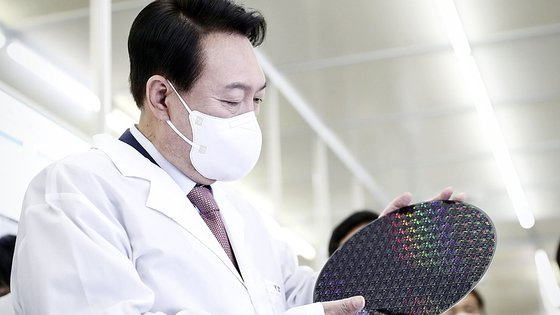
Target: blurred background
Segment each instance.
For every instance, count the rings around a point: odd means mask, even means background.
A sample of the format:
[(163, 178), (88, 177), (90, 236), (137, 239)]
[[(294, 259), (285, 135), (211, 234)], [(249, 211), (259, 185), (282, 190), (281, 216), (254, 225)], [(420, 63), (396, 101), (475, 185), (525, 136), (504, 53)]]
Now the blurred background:
[[(467, 194), (469, 202), (485, 210), (497, 226), (498, 246), (493, 264), (478, 287), (487, 304), (487, 314), (558, 314), (560, 306), (559, 271), (554, 259), (560, 238), (560, 91), (560, 0), (343, 0), (244, 0), (239, 2), (261, 11), (269, 21), (267, 39), (256, 51), (268, 80), (267, 95), (259, 117), (264, 138), (260, 162), (250, 175), (234, 186), (279, 223), (279, 231), (299, 254), (300, 262), (319, 269), (327, 258), (327, 244), (332, 228), (356, 209), (368, 208), (380, 212), (390, 200), (408, 190), (417, 202), (427, 200), (449, 185)], [(135, 16), (149, 1), (125, 0), (0, 0), (0, 199), (0, 212), (11, 222), (18, 219), (25, 186), (38, 171), (52, 161), (73, 152), (85, 150), (93, 134), (105, 132), (118, 136), (140, 117), (128, 89), (127, 33)]]

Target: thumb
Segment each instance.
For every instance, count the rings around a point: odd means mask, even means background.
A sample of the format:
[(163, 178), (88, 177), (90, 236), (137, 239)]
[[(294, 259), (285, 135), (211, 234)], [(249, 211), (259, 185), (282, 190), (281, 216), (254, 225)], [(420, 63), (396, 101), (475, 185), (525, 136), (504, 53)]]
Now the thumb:
[(352, 315), (363, 309), (365, 305), (365, 299), (361, 296), (354, 296), (346, 299), (331, 301), (322, 303), (324, 308), (325, 315)]
[(354, 312), (357, 312), (361, 310), (365, 307), (365, 300), (363, 296), (356, 296), (349, 298), (351, 304), (354, 310)]

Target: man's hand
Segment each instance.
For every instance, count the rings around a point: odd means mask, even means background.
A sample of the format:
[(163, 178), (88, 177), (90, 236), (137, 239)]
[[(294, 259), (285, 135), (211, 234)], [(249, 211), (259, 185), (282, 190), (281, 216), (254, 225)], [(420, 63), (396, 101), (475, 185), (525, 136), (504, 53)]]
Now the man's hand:
[[(412, 199), (412, 195), (408, 192), (392, 200), (389, 205), (385, 208), (381, 214), (381, 216), (385, 215), (402, 207), (408, 206)], [(450, 200), (463, 201), (467, 198), (464, 193), (460, 193), (453, 196), (453, 187), (448, 187), (443, 190), (437, 195), (431, 199), (432, 201), (439, 200)]]
[(348, 298), (334, 301), (322, 302), (324, 310), (325, 315), (353, 315), (363, 309), (365, 305), (365, 299), (361, 296), (356, 296)]

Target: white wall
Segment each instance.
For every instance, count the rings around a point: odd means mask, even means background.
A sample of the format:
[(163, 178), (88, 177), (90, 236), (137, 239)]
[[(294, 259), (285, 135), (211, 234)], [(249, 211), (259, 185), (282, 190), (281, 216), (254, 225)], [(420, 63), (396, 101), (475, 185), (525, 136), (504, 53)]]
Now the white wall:
[(0, 205), (0, 214), (4, 215), (15, 220), (19, 219), (23, 197), (28, 184), (37, 173), (52, 161), (74, 152), (86, 150), (89, 146), (87, 142), (28, 106), (4, 90), (0, 89), (0, 197), (2, 201)]
[[(74, 152), (86, 150), (89, 146), (87, 142), (30, 107), (32, 104), (27, 104), (5, 91), (9, 89), (0, 85), (0, 206), (0, 236), (7, 234), (15, 234), (17, 230), (17, 221), (20, 215), (22, 202), (26, 188), (33, 177), (43, 168), (53, 161)], [(10, 315), (14, 314), (11, 294), (0, 298), (0, 315)]]

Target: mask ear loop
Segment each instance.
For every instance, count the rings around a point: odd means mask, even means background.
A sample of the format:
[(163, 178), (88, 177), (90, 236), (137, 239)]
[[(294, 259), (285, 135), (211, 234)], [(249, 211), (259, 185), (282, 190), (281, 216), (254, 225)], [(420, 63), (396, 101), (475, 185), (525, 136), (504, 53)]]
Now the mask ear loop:
[(200, 145), (195, 143), (190, 140), (179, 131), (173, 124), (170, 120), (167, 120), (166, 122), (171, 129), (180, 137), (186, 142), (192, 146), (198, 149), (201, 147)]
[(170, 85), (173, 90), (177, 95), (180, 101), (186, 109), (187, 110), (190, 115), (192, 111), (191, 110), (183, 99), (179, 94), (173, 84), (168, 80), (167, 81), (169, 85)]
[[(186, 142), (192, 146), (200, 151), (206, 151), (206, 147), (201, 145), (197, 144), (190, 140), (178, 130), (170, 120), (165, 121), (171, 129), (180, 137)], [(186, 103), (183, 99), (179, 94), (171, 82), (169, 80), (167, 81), (173, 90), (177, 95), (179, 99), (190, 115), (192, 111), (190, 109)], [(205, 152), (201, 152), (199, 153), (203, 153)]]

